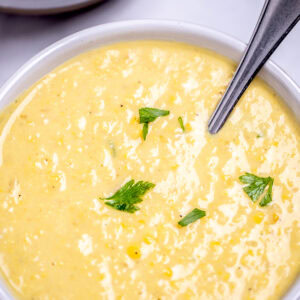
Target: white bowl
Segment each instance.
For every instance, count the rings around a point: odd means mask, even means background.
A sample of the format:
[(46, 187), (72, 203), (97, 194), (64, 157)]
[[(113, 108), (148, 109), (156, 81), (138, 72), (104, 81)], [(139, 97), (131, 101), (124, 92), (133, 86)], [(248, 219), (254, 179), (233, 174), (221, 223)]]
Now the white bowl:
[[(192, 44), (207, 48), (230, 58), (235, 61), (239, 61), (245, 48), (245, 44), (229, 36), (211, 29), (196, 25), (181, 22), (169, 21), (140, 20), (138, 21), (129, 21), (106, 24), (90, 28), (79, 32), (59, 41), (38, 54), (29, 61), (14, 74), (4, 85), (0, 90), (0, 108), (2, 108), (12, 101), (21, 93), (28, 88), (43, 76), (70, 58), (88, 50), (108, 44), (123, 41), (152, 39), (178, 41)], [(259, 74), (282, 98), (290, 108), (300, 123), (300, 88), (290, 79), (286, 73), (273, 63), (270, 60)], [(286, 300), (300, 300), (300, 279), (299, 277), (283, 299)], [(8, 289), (4, 284), (0, 282), (0, 300), (12, 300), (13, 298), (9, 293)]]

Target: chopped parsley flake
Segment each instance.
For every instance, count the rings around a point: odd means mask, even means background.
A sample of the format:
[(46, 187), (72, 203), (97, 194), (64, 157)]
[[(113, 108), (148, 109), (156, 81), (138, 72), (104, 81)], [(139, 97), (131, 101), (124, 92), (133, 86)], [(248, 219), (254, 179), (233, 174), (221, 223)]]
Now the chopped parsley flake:
[(190, 212), (183, 218), (178, 222), (179, 225), (183, 227), (189, 225), (189, 224), (194, 222), (199, 219), (204, 217), (205, 215), (206, 217), (206, 212), (197, 208), (195, 208)]
[(144, 107), (144, 108), (139, 109), (139, 113), (140, 121), (139, 119), (140, 124), (144, 124), (143, 129), (143, 139), (146, 140), (146, 137), (148, 133), (148, 124), (153, 121), (157, 119), (156, 118), (169, 115), (169, 111), (155, 108)]
[(110, 206), (118, 210), (124, 211), (129, 213), (133, 213), (140, 209), (135, 204), (139, 203), (143, 201), (141, 197), (150, 189), (156, 185), (149, 182), (139, 181), (135, 183), (135, 180), (130, 180), (124, 185), (113, 195), (107, 198), (100, 198), (101, 200), (105, 200), (105, 204)]
[(184, 126), (182, 117), (180, 117), (182, 116), (178, 117), (178, 121), (183, 132), (185, 132), (185, 127)]
[[(260, 177), (250, 173), (246, 173), (246, 174), (239, 177), (239, 179), (242, 183), (247, 184), (243, 189), (244, 191), (250, 198), (253, 202), (256, 202), (262, 195), (265, 191), (265, 195), (264, 195), (259, 203), (260, 206), (265, 206), (272, 201), (272, 190), (274, 179), (270, 177)], [(267, 189), (266, 191), (266, 187), (268, 187)]]
[(146, 140), (146, 137), (148, 133), (148, 123), (144, 123), (143, 128), (142, 135), (144, 140)]

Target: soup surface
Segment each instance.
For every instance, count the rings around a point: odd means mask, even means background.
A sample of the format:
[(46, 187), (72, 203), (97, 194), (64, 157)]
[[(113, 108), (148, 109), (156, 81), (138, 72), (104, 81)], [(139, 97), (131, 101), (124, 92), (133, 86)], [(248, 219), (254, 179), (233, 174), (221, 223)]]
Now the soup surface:
[[(221, 56), (203, 49), (183, 44), (153, 41), (141, 41), (116, 44), (89, 52), (70, 60), (47, 75), (27, 91), (0, 115), (0, 265), (2, 273), (18, 299), (148, 299), (279, 299), (295, 279), (300, 270), (300, 128), (275, 93), (260, 80), (254, 81), (220, 133), (213, 136), (207, 132), (208, 119), (233, 75), (234, 64)], [(142, 196), (138, 211), (131, 213), (108, 206), (103, 198), (111, 196), (131, 179), (150, 182), (156, 185)], [(274, 179), (271, 202), (263, 207), (249, 198), (239, 177), (247, 172)], [(169, 111), (169, 115), (161, 116), (148, 124), (148, 134), (145, 141), (142, 137), (143, 124), (139, 124), (139, 109), (146, 107), (156, 108)], [(204, 210), (207, 215), (183, 227), (177, 222), (195, 208)], [(182, 128), (177, 120), (182, 117)]]

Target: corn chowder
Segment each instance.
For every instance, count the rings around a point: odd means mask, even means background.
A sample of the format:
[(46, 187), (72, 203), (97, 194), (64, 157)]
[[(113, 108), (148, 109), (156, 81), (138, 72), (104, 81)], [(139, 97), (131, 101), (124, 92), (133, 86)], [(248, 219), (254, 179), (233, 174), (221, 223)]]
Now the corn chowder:
[(300, 135), (299, 126), (273, 91), (258, 78), (251, 84), (225, 126), (217, 135), (211, 136), (207, 130), (208, 119), (233, 75), (235, 65), (223, 57), (203, 49), (178, 43), (151, 41), (139, 41), (116, 44), (82, 54), (70, 60), (44, 77), (1, 113), (0, 123), (0, 266), (2, 275), (13, 291), (17, 299), (39, 300), (54, 299), (179, 299), (279, 299), (293, 282), (300, 270)]

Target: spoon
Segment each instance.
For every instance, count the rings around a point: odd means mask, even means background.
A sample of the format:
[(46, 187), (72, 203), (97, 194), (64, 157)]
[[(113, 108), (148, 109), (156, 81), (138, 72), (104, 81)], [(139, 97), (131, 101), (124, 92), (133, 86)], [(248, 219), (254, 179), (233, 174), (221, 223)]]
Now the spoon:
[(208, 123), (208, 129), (211, 134), (217, 133), (223, 126), (235, 106), (255, 76), (267, 60), (294, 26), (296, 25), (300, 18), (300, 0), (266, 0), (257, 24), (255, 28), (252, 36), (233, 78), (221, 100), (218, 104)]

